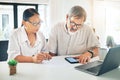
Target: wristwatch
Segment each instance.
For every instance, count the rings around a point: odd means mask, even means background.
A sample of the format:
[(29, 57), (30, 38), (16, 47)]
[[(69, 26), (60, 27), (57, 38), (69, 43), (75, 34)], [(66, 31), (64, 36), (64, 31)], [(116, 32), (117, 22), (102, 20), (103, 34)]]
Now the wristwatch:
[(89, 54), (90, 52), (92, 56), (90, 57), (93, 58), (94, 54), (95, 53), (91, 50), (88, 50)]

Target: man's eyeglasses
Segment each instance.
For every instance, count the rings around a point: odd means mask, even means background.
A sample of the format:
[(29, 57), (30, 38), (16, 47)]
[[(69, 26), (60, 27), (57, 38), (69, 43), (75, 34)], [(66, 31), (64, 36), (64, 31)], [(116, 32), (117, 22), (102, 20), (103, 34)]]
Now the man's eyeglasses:
[(41, 25), (42, 21), (35, 23), (37, 22), (32, 22), (28, 20), (28, 22), (32, 24), (34, 26), (36, 26)]
[(81, 24), (77, 24), (74, 22), (70, 21), (70, 25), (77, 29), (78, 29), (83, 25)]

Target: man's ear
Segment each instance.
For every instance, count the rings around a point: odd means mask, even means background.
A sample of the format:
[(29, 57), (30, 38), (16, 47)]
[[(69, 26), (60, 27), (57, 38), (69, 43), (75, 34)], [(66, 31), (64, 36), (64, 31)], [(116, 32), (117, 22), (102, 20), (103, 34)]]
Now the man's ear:
[(69, 15), (67, 13), (66, 18), (67, 20), (69, 16)]
[(68, 21), (69, 15), (67, 13), (66, 17), (66, 21)]

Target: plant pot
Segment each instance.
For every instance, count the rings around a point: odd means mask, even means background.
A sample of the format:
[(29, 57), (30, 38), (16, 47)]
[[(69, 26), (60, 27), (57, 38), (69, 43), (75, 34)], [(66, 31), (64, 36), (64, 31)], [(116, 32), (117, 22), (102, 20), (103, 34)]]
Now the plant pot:
[(10, 71), (10, 75), (12, 75), (16, 74), (16, 66), (10, 66), (9, 64)]

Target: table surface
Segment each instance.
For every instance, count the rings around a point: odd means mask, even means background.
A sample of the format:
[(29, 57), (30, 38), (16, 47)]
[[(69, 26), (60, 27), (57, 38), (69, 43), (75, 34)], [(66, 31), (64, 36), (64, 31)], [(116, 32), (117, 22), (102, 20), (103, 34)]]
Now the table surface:
[[(99, 76), (96, 76), (92, 75), (76, 70), (74, 67), (78, 65), (83, 65), (79, 63), (75, 64), (71, 64), (64, 60), (66, 59), (63, 59), (67, 56), (55, 56), (57, 57), (53, 57), (50, 61), (42, 61), (44, 62), (40, 64), (30, 63), (18, 63), (17, 66), (17, 73), (14, 75), (10, 76), (9, 73), (9, 68), (7, 62), (0, 62), (0, 80), (120, 80), (120, 67), (104, 74)], [(91, 60), (92, 61), (96, 60), (99, 58), (97, 57), (96, 57)]]

